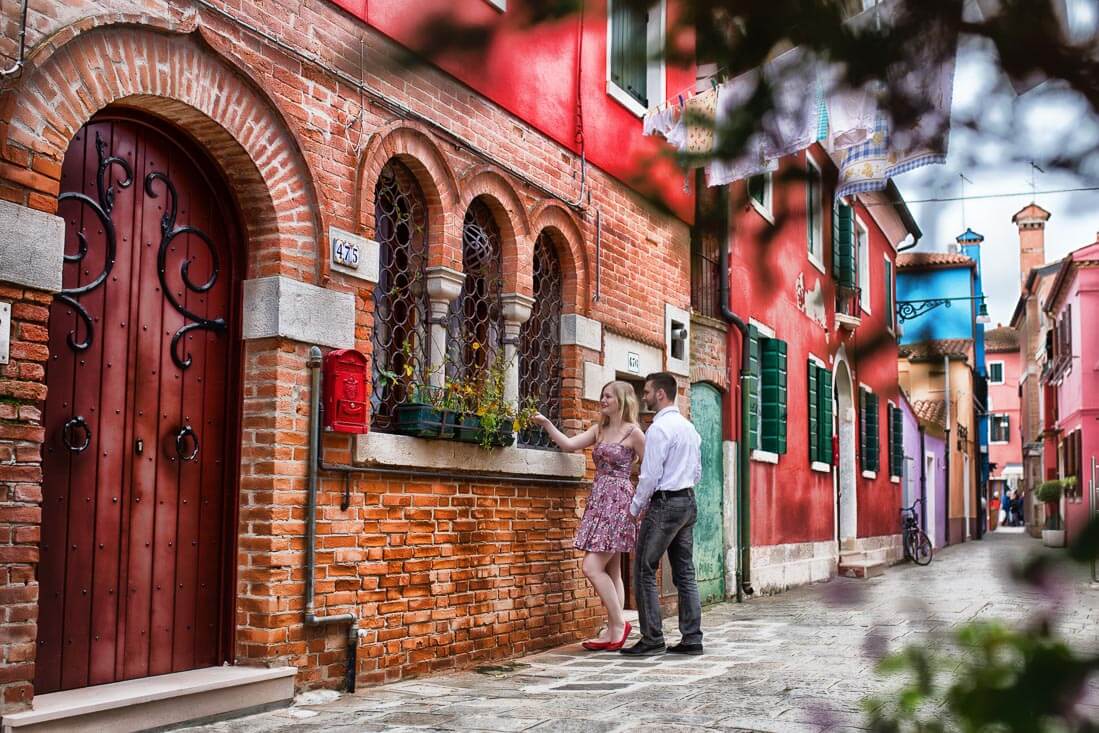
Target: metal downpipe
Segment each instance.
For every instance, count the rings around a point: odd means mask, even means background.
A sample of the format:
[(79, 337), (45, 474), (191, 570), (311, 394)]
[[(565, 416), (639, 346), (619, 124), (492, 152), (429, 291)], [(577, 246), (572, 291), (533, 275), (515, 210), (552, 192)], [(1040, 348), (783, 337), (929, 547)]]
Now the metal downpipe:
[(309, 455), (307, 494), (305, 608), (305, 625), (314, 627), (347, 622), (349, 626), (347, 637), (348, 645), (348, 658), (346, 678), (347, 692), (354, 692), (356, 687), (357, 656), (359, 631), (357, 617), (351, 613), (323, 616), (317, 616), (314, 611), (316, 548), (316, 510), (318, 486), (318, 472), (320, 456), (320, 403), (322, 352), (316, 345), (310, 348), (307, 364), (310, 374)]
[[(754, 591), (751, 586), (750, 498), (750, 447), (748, 443), (750, 431), (749, 398), (749, 382), (752, 378), (748, 357), (750, 345), (750, 334), (747, 324), (730, 308), (729, 280), (730, 276), (729, 251), (730, 244), (729, 229), (729, 205), (728, 186), (721, 186), (718, 196), (718, 205), (724, 215), (719, 219), (724, 223), (719, 238), (719, 297), (721, 314), (724, 320), (735, 327), (741, 334), (741, 352), (739, 378), (741, 424), (737, 444), (737, 474), (735, 503), (737, 507), (737, 539), (736, 602), (743, 602), (745, 594), (752, 595)], [(728, 348), (726, 349), (727, 371), (731, 360)]]

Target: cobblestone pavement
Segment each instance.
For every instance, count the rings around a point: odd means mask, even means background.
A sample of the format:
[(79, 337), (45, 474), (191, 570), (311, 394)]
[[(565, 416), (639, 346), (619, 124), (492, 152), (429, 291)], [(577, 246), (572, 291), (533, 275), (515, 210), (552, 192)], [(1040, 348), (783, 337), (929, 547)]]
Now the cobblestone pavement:
[[(811, 732), (858, 730), (863, 723), (859, 702), (881, 684), (873, 671), (875, 654), (910, 644), (941, 646), (943, 632), (972, 619), (998, 619), (1020, 623), (1045, 604), (1062, 603), (1060, 630), (1076, 644), (1099, 647), (1099, 591), (1083, 572), (1070, 578), (1067, 595), (1056, 599), (1017, 587), (1006, 569), (1009, 561), (1041, 547), (1037, 540), (1003, 529), (982, 540), (944, 549), (927, 568), (900, 565), (869, 581), (840, 579), (741, 604), (725, 603), (707, 608), (704, 615), (705, 656), (631, 659), (615, 654), (585, 652), (577, 645), (552, 650), (488, 670), (459, 672), (376, 687), (325, 701), (325, 693), (304, 695), (290, 708), (188, 729), (192, 733), (251, 733), (261, 731), (578, 731), (730, 731)], [(1084, 711), (1099, 720), (1099, 679), (1093, 681)], [(668, 620), (669, 644), (678, 638), (673, 618)]]

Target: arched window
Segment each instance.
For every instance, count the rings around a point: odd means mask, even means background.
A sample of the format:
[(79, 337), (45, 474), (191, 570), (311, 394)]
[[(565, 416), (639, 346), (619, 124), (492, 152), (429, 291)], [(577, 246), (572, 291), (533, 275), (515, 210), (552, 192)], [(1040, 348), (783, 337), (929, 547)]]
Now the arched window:
[[(560, 326), (562, 307), (562, 272), (551, 235), (544, 230), (537, 239), (534, 247), (533, 292), (535, 300), (530, 318), (524, 323), (520, 332), (519, 357), (519, 393), (521, 402), (532, 399), (542, 413), (556, 423), (560, 420), (561, 404), (562, 362), (560, 340)], [(519, 437), (520, 444), (532, 447), (552, 447), (552, 442), (539, 431), (524, 431)]]
[(463, 267), (465, 278), (461, 294), (452, 304), (449, 327), (447, 370), (448, 376), (469, 378), (486, 369), (498, 355), (502, 358), (503, 317), (501, 303), (503, 285), (500, 231), (492, 212), (484, 201), (475, 198), (467, 211), (463, 225)]
[(390, 160), (382, 170), (375, 191), (375, 237), (380, 245), (380, 267), (379, 280), (374, 289), (374, 325), (372, 337), (373, 391), (371, 429), (384, 432), (390, 429), (395, 407), (405, 400), (411, 384), (426, 382), (423, 356), (427, 350), (427, 298), (425, 277), (427, 264), (428, 236), (427, 201), (411, 171), (398, 160)]

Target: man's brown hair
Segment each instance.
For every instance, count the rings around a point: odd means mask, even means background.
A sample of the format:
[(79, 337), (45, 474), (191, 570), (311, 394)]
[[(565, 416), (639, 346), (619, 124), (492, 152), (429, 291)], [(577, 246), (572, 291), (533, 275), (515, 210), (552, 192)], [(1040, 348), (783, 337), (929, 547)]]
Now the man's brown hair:
[(646, 381), (652, 383), (654, 390), (663, 390), (665, 394), (670, 401), (675, 402), (678, 391), (678, 385), (674, 376), (667, 372), (658, 372), (647, 375)]

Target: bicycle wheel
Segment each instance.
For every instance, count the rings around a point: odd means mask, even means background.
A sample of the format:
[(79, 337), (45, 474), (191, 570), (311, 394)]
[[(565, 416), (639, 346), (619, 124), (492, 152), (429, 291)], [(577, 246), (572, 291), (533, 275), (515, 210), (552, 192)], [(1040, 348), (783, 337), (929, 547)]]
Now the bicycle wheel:
[(924, 566), (928, 565), (931, 561), (933, 556), (933, 547), (928, 537), (922, 530), (916, 529), (909, 534), (907, 543), (908, 547), (908, 554), (917, 565)]

